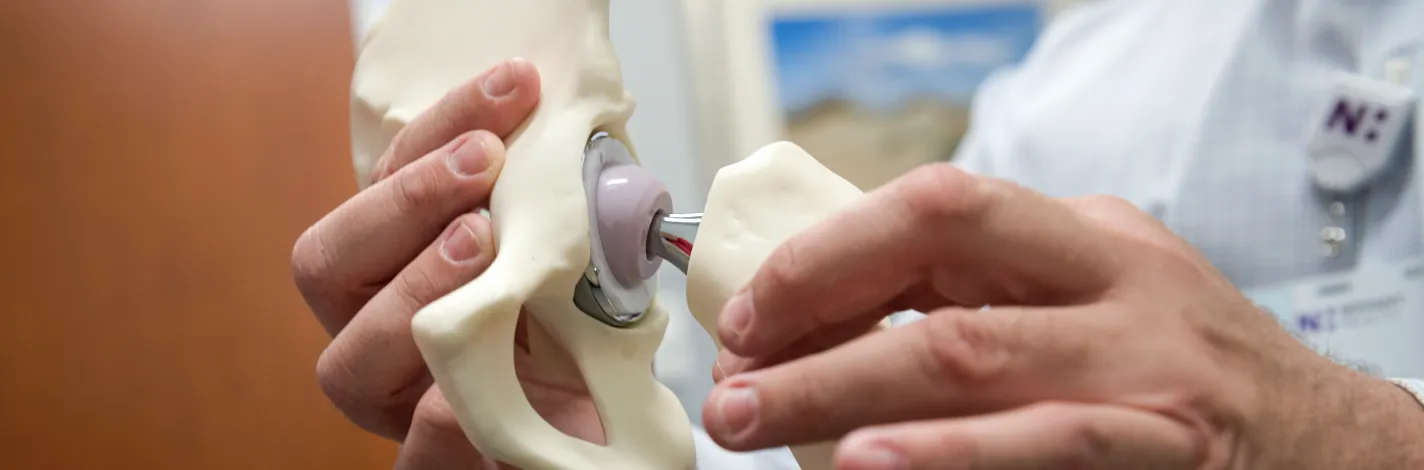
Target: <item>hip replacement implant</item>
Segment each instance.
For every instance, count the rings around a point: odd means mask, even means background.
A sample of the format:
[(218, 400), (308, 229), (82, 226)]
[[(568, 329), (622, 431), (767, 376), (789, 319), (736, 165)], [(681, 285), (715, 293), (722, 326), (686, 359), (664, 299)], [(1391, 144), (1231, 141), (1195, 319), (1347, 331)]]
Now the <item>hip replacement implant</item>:
[[(624, 127), (635, 105), (624, 90), (616, 56), (608, 39), (608, 0), (393, 0), (362, 42), (352, 84), (352, 131), (355, 165), (363, 181), (398, 132), (449, 91), (508, 58), (525, 57), (540, 71), (542, 95), (539, 108), (507, 143), (507, 159), (489, 202), (498, 255), (485, 274), (420, 310), (410, 323), (416, 345), (470, 442), (486, 457), (523, 469), (680, 470), (694, 467), (691, 426), (675, 396), (652, 376), (652, 360), (667, 327), (668, 315), (655, 301), (655, 274), (662, 259), (688, 274), (688, 308), (715, 340), (718, 313), (732, 294), (745, 285), (777, 245), (862, 196), (859, 190), (791, 143), (775, 143), (717, 173), (704, 214), (675, 214), (664, 185), (640, 166)], [(523, 313), (548, 331), (548, 339), (530, 340), (529, 354), (536, 365), (556, 361), (552, 340), (571, 356), (596, 405), (607, 445), (596, 445), (561, 433), (534, 411), (514, 372), (515, 330)], [(791, 448), (804, 470), (831, 469), (831, 442)]]
[(590, 238), (594, 247), (590, 264), (575, 292), (575, 303), (586, 313), (611, 326), (622, 327), (636, 323), (651, 304), (654, 286), (650, 282), (664, 259), (682, 271), (686, 272), (701, 214), (671, 214), (671, 198), (663, 183), (641, 166), (636, 165), (625, 146), (601, 132), (592, 138), (585, 156), (585, 184), (588, 189), (592, 220)]
[[(609, 0), (394, 0), (361, 44), (352, 84), (353, 141), (358, 172), (367, 173), (398, 131), (450, 90), (509, 58), (524, 57), (540, 71), (542, 95), (539, 108), (507, 143), (507, 159), (491, 197), (489, 210), (498, 246), (496, 259), (482, 276), (420, 310), (410, 323), (417, 346), (470, 442), (487, 457), (523, 469), (678, 470), (694, 466), (692, 435), (688, 418), (673, 394), (653, 378), (651, 364), (668, 323), (667, 313), (653, 301), (656, 259), (647, 254), (652, 220), (671, 209), (664, 187), (640, 168), (624, 126), (635, 106), (623, 87), (617, 59), (607, 36)], [(522, 311), (539, 323), (573, 360), (597, 406), (607, 444), (602, 446), (562, 434), (534, 411), (514, 372), (515, 329)], [(552, 360), (552, 348), (530, 343), (535, 364)]]

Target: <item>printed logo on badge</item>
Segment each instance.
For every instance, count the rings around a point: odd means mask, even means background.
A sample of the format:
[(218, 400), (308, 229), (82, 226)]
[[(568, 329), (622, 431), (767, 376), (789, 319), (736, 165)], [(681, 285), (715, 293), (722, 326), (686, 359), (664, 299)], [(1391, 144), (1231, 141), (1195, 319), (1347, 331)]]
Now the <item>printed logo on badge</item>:
[(1353, 192), (1368, 184), (1387, 169), (1406, 129), (1416, 98), (1412, 90), (1403, 86), (1354, 74), (1340, 74), (1336, 80), (1330, 100), (1318, 119), (1312, 121), (1312, 136), (1308, 148), (1312, 173), (1317, 183), (1322, 189), (1342, 193)]
[(1388, 124), (1394, 110), (1384, 105), (1366, 100), (1354, 99), (1348, 96), (1338, 96), (1325, 124), (1324, 132), (1328, 134), (1334, 133), (1345, 139), (1362, 139), (1364, 143), (1372, 145), (1378, 143), (1380, 135)]
[(1424, 342), (1419, 341), (1419, 332), (1424, 330), (1424, 259), (1411, 257), (1395, 262), (1371, 264), (1352, 271), (1313, 276), (1248, 291), (1246, 295), (1264, 311), (1273, 314), (1286, 330), (1319, 353), (1357, 369), (1404, 377), (1424, 377)]

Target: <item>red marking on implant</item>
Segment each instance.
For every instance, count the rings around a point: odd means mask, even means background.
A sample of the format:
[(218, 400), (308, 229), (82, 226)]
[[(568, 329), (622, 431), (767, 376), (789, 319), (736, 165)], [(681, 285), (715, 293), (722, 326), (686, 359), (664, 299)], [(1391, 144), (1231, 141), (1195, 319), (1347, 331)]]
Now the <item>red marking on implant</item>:
[(668, 240), (686, 254), (690, 256), (693, 249), (693, 244), (685, 239), (680, 237), (670, 236), (663, 237)]

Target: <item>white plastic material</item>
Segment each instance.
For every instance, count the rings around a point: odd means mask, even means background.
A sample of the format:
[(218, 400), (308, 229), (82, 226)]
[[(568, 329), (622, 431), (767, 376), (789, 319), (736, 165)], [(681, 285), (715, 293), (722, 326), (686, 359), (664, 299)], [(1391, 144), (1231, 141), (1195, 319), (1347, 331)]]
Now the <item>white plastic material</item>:
[[(698, 321), (712, 336), (718, 348), (722, 347), (716, 332), (718, 316), (730, 297), (748, 283), (765, 260), (780, 244), (861, 198), (862, 191), (821, 164), (799, 147), (788, 142), (778, 142), (765, 147), (746, 159), (725, 167), (717, 173), (711, 188), (688, 271), (687, 294), (689, 308)], [(803, 470), (833, 469), (832, 456), (835, 443), (821, 443), (790, 449)]]
[[(529, 58), (540, 71), (543, 93), (540, 106), (522, 130), (508, 140), (508, 157), (489, 207), (499, 254), (487, 273), (416, 313), (411, 326), (421, 352), (471, 442), (489, 458), (525, 469), (568, 469), (673, 470), (693, 467), (693, 439), (687, 416), (670, 391), (653, 379), (651, 363), (669, 318), (655, 302), (639, 323), (629, 328), (612, 328), (579, 311), (572, 302), (575, 284), (590, 261), (590, 211), (582, 154), (589, 135), (601, 130), (628, 145), (624, 126), (635, 105), (622, 86), (617, 60), (607, 37), (609, 0), (393, 0), (362, 39), (353, 84), (352, 126), (357, 173), (366, 175), (397, 132), (453, 88), (508, 58)], [(688, 294), (691, 311), (709, 332), (715, 332), (716, 317), (727, 298), (748, 280), (775, 246), (861, 196), (861, 192), (792, 144), (778, 142), (717, 173), (689, 269)], [(521, 309), (533, 316), (572, 357), (583, 374), (600, 414), (608, 445), (600, 446), (564, 435), (534, 412), (514, 375), (513, 360), (515, 325)], [(831, 443), (791, 449), (803, 470), (831, 469)], [(530, 339), (536, 362), (552, 350), (542, 337)]]
[[(653, 378), (651, 363), (667, 324), (667, 314), (655, 304), (635, 327), (612, 328), (580, 312), (572, 302), (574, 287), (590, 260), (588, 203), (582, 173), (584, 147), (593, 131), (601, 130), (627, 144), (624, 127), (635, 105), (623, 88), (616, 57), (607, 36), (609, 0), (394, 0), (363, 40), (354, 76), (352, 121), (357, 171), (365, 174), (398, 131), (454, 87), (515, 56), (529, 59), (540, 71), (543, 94), (540, 105), (525, 127), (508, 141), (508, 157), (489, 203), (499, 255), (483, 275), (416, 313), (411, 327), (423, 356), (471, 442), (488, 457), (526, 469), (685, 469), (693, 466), (693, 443), (688, 419), (673, 394)], [(599, 410), (608, 445), (600, 446), (565, 435), (547, 423), (532, 409), (513, 372), (514, 328), (522, 307), (574, 358)], [(530, 344), (536, 360), (549, 354), (549, 344)]]

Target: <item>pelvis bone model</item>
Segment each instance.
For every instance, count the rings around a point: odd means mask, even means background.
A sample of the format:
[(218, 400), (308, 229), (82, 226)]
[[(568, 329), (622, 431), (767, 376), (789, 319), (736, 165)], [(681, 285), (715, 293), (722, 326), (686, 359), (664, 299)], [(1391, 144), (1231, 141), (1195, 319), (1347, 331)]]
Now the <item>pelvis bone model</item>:
[[(411, 326), (421, 353), (470, 441), (487, 457), (525, 469), (689, 469), (695, 464), (689, 421), (673, 394), (653, 378), (651, 363), (667, 324), (667, 312), (653, 302), (653, 275), (664, 257), (688, 273), (689, 308), (702, 326), (715, 333), (716, 316), (731, 294), (748, 280), (775, 245), (859, 197), (861, 192), (791, 144), (776, 143), (717, 173), (693, 251), (688, 241), (670, 233), (698, 220), (673, 214), (663, 185), (638, 166), (624, 126), (635, 106), (625, 90), (607, 30), (609, 0), (393, 0), (362, 44), (354, 76), (352, 118), (357, 169), (365, 173), (399, 130), (451, 89), (504, 60), (523, 56), (538, 68), (542, 81), (541, 106), (508, 144), (507, 159), (489, 203), (499, 254), (484, 275), (417, 312)], [(516, 378), (513, 358), (515, 330), (521, 309), (531, 315), (574, 359), (598, 408), (607, 443), (603, 447), (563, 434), (535, 413)], [(830, 445), (792, 449), (803, 469), (830, 467)]]

